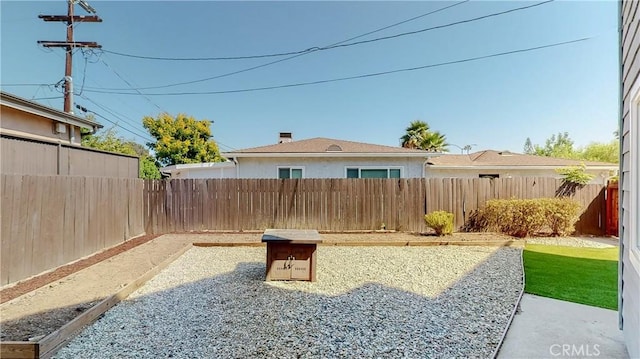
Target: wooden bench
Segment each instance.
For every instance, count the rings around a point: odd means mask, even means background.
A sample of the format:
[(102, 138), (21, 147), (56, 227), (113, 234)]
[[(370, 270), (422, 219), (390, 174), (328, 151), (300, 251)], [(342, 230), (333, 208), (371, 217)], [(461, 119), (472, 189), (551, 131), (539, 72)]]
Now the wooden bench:
[(262, 237), (262, 242), (266, 242), (267, 246), (266, 269), (266, 281), (277, 280), (303, 280), (316, 282), (316, 254), (317, 244), (322, 242), (319, 233), (315, 230), (279, 229), (266, 229)]

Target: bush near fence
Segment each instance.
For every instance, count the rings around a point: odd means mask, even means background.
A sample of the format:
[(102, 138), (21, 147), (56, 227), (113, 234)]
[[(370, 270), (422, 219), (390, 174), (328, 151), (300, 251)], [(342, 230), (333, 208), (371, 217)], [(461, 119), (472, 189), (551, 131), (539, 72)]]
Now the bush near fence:
[(555, 236), (572, 234), (580, 211), (580, 203), (569, 198), (561, 198), (517, 199), (496, 199), (488, 201), (485, 208), (480, 210), (474, 220), (490, 230), (501, 232), (517, 237), (527, 237), (544, 231)]

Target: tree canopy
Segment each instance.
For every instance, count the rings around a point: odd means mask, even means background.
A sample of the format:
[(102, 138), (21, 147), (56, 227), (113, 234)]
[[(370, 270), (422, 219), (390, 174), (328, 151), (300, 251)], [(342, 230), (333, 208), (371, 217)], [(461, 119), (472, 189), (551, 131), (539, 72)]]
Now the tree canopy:
[(434, 152), (443, 152), (447, 151), (448, 144), (446, 142), (446, 136), (437, 131), (431, 131), (427, 122), (416, 120), (411, 122), (409, 126), (405, 130), (405, 134), (400, 138), (402, 147), (415, 149), (419, 149)]
[(92, 135), (86, 134), (82, 136), (82, 146), (93, 148), (101, 150), (140, 157), (139, 172), (139, 177), (145, 179), (160, 179), (161, 176), (155, 160), (143, 146), (133, 141), (129, 141), (117, 136), (114, 128), (110, 128), (101, 133)]
[(157, 160), (164, 166), (179, 164), (209, 162), (219, 162), (223, 160), (219, 152), (218, 146), (212, 138), (210, 127), (211, 122), (207, 120), (197, 120), (193, 117), (183, 114), (179, 114), (175, 117), (163, 112), (155, 118), (147, 116), (143, 118), (143, 125), (156, 141), (147, 143), (150, 149), (154, 150)]
[(591, 142), (588, 146), (575, 148), (574, 143), (566, 132), (553, 135), (545, 141), (545, 145), (541, 146), (536, 144), (532, 144), (530, 138), (527, 138), (524, 145), (524, 153), (542, 156), (600, 162), (615, 163), (619, 163), (619, 141), (614, 139), (608, 143)]

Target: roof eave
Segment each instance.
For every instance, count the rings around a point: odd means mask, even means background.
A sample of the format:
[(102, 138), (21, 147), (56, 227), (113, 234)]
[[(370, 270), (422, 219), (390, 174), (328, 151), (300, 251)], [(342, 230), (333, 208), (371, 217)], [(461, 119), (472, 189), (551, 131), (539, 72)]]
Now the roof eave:
[(1, 92), (0, 103), (5, 106), (21, 111), (43, 117), (51, 119), (55, 121), (70, 124), (79, 127), (93, 130), (104, 127), (99, 123), (81, 118), (74, 115), (57, 110), (51, 108), (4, 92)]
[[(446, 165), (428, 164), (429, 168), (442, 169), (556, 169), (565, 167), (568, 165), (500, 165)], [(586, 170), (609, 169), (616, 169), (619, 167), (616, 165), (593, 165), (584, 167)]]
[(182, 164), (166, 166), (159, 169), (164, 172), (169, 172), (179, 170), (203, 170), (219, 168), (231, 168), (235, 167), (235, 163), (230, 161), (225, 162), (216, 162), (198, 163)]
[(385, 153), (369, 152), (358, 153), (350, 152), (307, 152), (285, 153), (277, 153), (269, 152), (271, 153), (230, 152), (226, 153), (222, 153), (222, 156), (226, 158), (239, 158), (243, 157), (248, 158), (270, 158), (268, 157), (287, 158), (312, 157), (316, 158), (327, 157), (338, 157), (343, 158), (352, 157), (386, 157), (390, 158), (395, 157), (399, 157), (426, 158), (441, 155), (438, 153), (417, 153), (389, 152)]

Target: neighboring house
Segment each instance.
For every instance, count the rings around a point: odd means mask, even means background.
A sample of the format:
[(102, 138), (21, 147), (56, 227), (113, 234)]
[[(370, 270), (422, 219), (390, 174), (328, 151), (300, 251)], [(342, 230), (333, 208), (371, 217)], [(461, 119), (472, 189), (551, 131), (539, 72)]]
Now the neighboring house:
[(640, 358), (640, 210), (640, 81), (638, 77), (640, 70), (640, 10), (638, 1), (619, 1), (620, 55), (621, 62), (620, 75), (620, 91), (621, 107), (619, 132), (621, 140), (620, 197), (620, 230), (619, 305), (620, 326), (623, 331), (629, 354), (631, 358)]
[(160, 169), (161, 173), (166, 176), (176, 179), (196, 179), (219, 178), (236, 178), (237, 174), (237, 168), (235, 163), (231, 161), (224, 162), (213, 163), (215, 162), (204, 163), (183, 164), (167, 166)]
[(571, 166), (578, 166), (585, 164), (586, 172), (594, 176), (592, 183), (605, 184), (608, 178), (616, 174), (618, 170), (618, 164), (572, 160), (532, 155), (521, 154), (504, 151), (486, 150), (468, 154), (447, 154), (430, 159), (427, 163), (426, 177), (453, 178), (500, 178), (523, 177), (546, 177), (563, 178), (555, 169)]
[[(161, 171), (176, 178), (330, 178), (424, 178), (424, 167), (428, 158), (440, 154), (418, 150), (325, 138), (316, 138), (294, 141), (290, 133), (280, 133), (279, 143), (271, 145), (221, 153), (229, 162), (219, 164), (201, 163), (164, 167)], [(235, 175), (230, 168), (235, 167)]]
[(102, 126), (97, 122), (60, 111), (8, 93), (0, 91), (0, 173), (5, 174), (34, 175), (63, 175), (138, 178), (139, 162), (138, 157), (107, 152), (81, 147), (81, 129), (94, 133)]
[(81, 141), (81, 129), (85, 129), (94, 133), (102, 126), (96, 122), (54, 109), (20, 97), (4, 92), (0, 92), (0, 115), (2, 120), (0, 124), (0, 134), (24, 138), (76, 145), (80, 145)]

